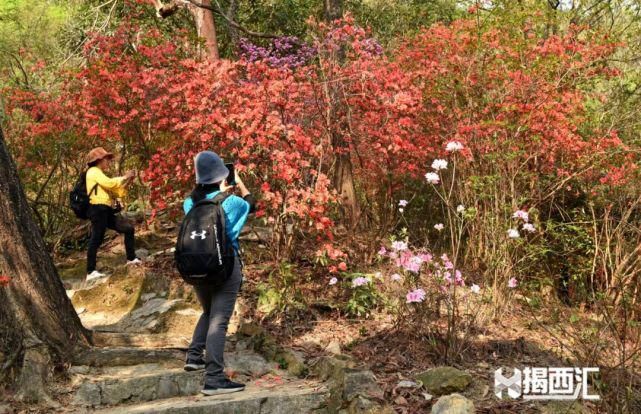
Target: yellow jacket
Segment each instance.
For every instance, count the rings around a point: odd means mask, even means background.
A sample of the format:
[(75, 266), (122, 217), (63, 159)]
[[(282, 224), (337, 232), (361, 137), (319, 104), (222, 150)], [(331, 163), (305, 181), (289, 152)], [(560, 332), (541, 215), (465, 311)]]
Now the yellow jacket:
[[(87, 171), (86, 178), (87, 193), (88, 193), (90, 200), (90, 204), (99, 204), (111, 206), (113, 202), (112, 196), (118, 198), (123, 197), (126, 193), (124, 185), (125, 177), (117, 177), (111, 178), (106, 176), (100, 168), (93, 166)], [(92, 191), (96, 184), (96, 191)]]

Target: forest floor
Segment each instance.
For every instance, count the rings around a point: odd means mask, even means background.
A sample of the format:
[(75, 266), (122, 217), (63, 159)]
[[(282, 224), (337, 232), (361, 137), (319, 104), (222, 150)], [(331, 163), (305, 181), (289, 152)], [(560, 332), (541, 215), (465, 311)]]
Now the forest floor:
[[(534, 312), (520, 300), (513, 301), (515, 305), (498, 320), (480, 311), (479, 323), (467, 338), (465, 347), (447, 363), (428, 339), (399, 333), (389, 315), (379, 311), (366, 318), (347, 317), (331, 300), (293, 304), (270, 315), (261, 311), (257, 303), (260, 289), (269, 280), (270, 272), (279, 265), (265, 261), (266, 255), (261, 241), (246, 237), (255, 241), (244, 242), (247, 249), (245, 276), (236, 316), (259, 325), (282, 345), (309, 360), (332, 354), (344, 354), (366, 365), (375, 373), (377, 382), (384, 392), (384, 400), (399, 413), (428, 412), (438, 397), (429, 395), (422, 387), (401, 386), (402, 382), (414, 381), (417, 374), (434, 367), (443, 365), (454, 366), (472, 375), (472, 384), (460, 393), (473, 401), (478, 413), (575, 413), (600, 412), (597, 406), (588, 401), (544, 403), (524, 400), (497, 399), (494, 394), (494, 370), (500, 367), (507, 368), (529, 366), (573, 366), (572, 357), (564, 343), (569, 330), (579, 332), (583, 320), (593, 317), (588, 313), (567, 309), (574, 316), (575, 324), (558, 331), (558, 312)], [(167, 338), (172, 348), (185, 348), (200, 310), (190, 288), (182, 282), (173, 267), (171, 248), (174, 244), (175, 225), (166, 223), (153, 231), (142, 231), (137, 235), (138, 247), (147, 256), (143, 268), (132, 272), (124, 267), (123, 247), (120, 238), (111, 237), (101, 250), (98, 267), (112, 276), (103, 283), (88, 287), (84, 281), (84, 253), (76, 250), (58, 258), (59, 273), (85, 326), (99, 332), (136, 334)], [(327, 287), (309, 277), (301, 277), (296, 283), (297, 297), (317, 298)], [(282, 380), (272, 373), (261, 380), (267, 382)], [(232, 322), (231, 333), (239, 328)]]

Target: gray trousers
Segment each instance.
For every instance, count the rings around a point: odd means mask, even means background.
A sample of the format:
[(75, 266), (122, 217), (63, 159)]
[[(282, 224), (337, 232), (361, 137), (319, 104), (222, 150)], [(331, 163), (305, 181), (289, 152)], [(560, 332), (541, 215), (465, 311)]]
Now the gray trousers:
[(214, 286), (193, 286), (203, 311), (196, 325), (191, 343), (187, 353), (187, 361), (197, 361), (203, 358), (203, 353), (206, 349), (205, 356), (206, 371), (205, 378), (206, 384), (215, 386), (217, 382), (225, 378), (224, 369), (224, 349), (228, 324), (234, 310), (236, 300), (242, 280), (242, 271), (240, 259), (236, 257), (232, 274), (222, 285)]

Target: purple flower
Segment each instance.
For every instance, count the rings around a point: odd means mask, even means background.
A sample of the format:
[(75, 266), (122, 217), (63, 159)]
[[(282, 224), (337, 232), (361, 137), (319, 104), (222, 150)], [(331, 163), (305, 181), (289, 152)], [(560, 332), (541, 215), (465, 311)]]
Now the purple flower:
[(270, 45), (264, 47), (253, 44), (247, 39), (241, 39), (239, 43), (240, 55), (250, 62), (263, 61), (267, 62), (271, 66), (285, 68), (294, 68), (304, 65), (317, 54), (316, 49), (294, 36), (284, 36), (274, 39)]
[(369, 279), (368, 279), (364, 277), (356, 277), (352, 282), (352, 287), (359, 287), (367, 284), (370, 282)]
[(403, 199), (401, 200), (400, 200), (398, 204), (400, 207), (404, 207), (408, 205), (408, 201)]

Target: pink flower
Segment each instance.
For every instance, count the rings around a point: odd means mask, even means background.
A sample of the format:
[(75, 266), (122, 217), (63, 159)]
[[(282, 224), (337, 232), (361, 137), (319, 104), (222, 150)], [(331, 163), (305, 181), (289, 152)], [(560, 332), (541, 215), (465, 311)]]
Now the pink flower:
[(518, 284), (518, 280), (517, 282), (516, 278), (513, 277), (509, 279), (508, 283), (508, 287), (511, 288), (516, 288)]
[(431, 255), (426, 254), (422, 254), (414, 255), (411, 251), (407, 250), (402, 252), (399, 257), (396, 261), (396, 265), (403, 268), (407, 271), (418, 273), (423, 263), (431, 260)]
[(378, 252), (378, 255), (383, 256), (385, 256), (387, 252), (386, 248), (384, 247), (386, 246), (381, 246), (381, 247)]
[(406, 298), (406, 302), (409, 303), (419, 303), (424, 301), (426, 296), (426, 294), (424, 290), (419, 288), (414, 290), (407, 293)]
[(392, 244), (392, 248), (396, 251), (403, 251), (408, 249), (408, 245), (406, 242), (400, 241), (394, 241)]
[(342, 271), (346, 271), (347, 270), (347, 266), (345, 262), (341, 262), (338, 266), (338, 269)]
[(462, 274), (459, 270), (456, 270), (455, 273), (455, 283), (460, 286), (465, 286), (465, 284)]
[(439, 223), (435, 225), (434, 224), (434, 228), (438, 231), (440, 232), (441, 231), (444, 229), (444, 225), (441, 223)]
[(335, 285), (338, 281), (339, 280), (335, 277), (332, 277), (329, 282), (329, 285)]
[(392, 275), (391, 276), (391, 280), (394, 281), (400, 281), (402, 278), (402, 276), (396, 273)]
[(400, 208), (401, 207), (404, 207), (408, 205), (408, 201), (403, 199), (401, 200), (400, 200), (398, 204)]
[(352, 282), (352, 287), (359, 287), (367, 284), (370, 282), (369, 279), (368, 279), (364, 277), (356, 277)]
[(423, 262), (428, 263), (432, 261), (432, 255), (428, 253), (420, 253), (422, 254), (418, 254), (418, 256)]
[(530, 223), (524, 223), (522, 227), (524, 231), (526, 231), (530, 233), (532, 233), (536, 232), (536, 229), (534, 225)]
[(451, 284), (452, 282), (451, 273), (449, 272), (445, 272), (443, 273), (443, 277), (444, 281), (448, 284)]
[(454, 266), (452, 262), (448, 260), (444, 262), (444, 265), (445, 269), (446, 269), (450, 270), (454, 268)]

